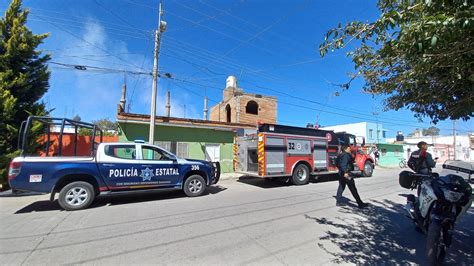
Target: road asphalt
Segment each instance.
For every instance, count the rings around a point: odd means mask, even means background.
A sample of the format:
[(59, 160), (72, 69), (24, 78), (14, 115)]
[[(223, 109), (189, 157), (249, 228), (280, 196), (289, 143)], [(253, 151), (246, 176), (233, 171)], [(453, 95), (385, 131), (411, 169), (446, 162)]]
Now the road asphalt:
[[(356, 183), (362, 198), (371, 205), (366, 209), (358, 209), (349, 191), (345, 190), (346, 203), (338, 207), (334, 197), (338, 184), (334, 177), (324, 177), (303, 186), (292, 186), (280, 181), (271, 181), (255, 178), (226, 179), (209, 188), (206, 195), (196, 198), (186, 198), (181, 191), (168, 191), (99, 197), (89, 209), (72, 212), (62, 211), (57, 202), (49, 202), (49, 195), (32, 195), (8, 196), (6, 192), (0, 196), (0, 263), (5, 264), (141, 264), (257, 265), (346, 264), (424, 264), (426, 236), (416, 231), (404, 212), (405, 195), (414, 192), (401, 188), (398, 184), (398, 169), (376, 169), (372, 178), (356, 178)], [(456, 226), (453, 242), (448, 252), (447, 265), (474, 265), (474, 207)]]

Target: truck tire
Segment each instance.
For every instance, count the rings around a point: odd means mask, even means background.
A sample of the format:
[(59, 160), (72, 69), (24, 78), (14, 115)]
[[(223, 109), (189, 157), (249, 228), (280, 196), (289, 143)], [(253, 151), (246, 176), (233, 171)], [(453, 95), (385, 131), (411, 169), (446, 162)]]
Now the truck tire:
[(184, 193), (189, 197), (195, 197), (200, 196), (205, 192), (206, 188), (206, 183), (203, 177), (199, 175), (191, 175), (191, 176), (187, 178), (184, 184), (183, 189)]
[(446, 254), (446, 248), (443, 242), (443, 238), (442, 234), (443, 228), (439, 222), (432, 222), (429, 226), (428, 230), (427, 239), (427, 265), (443, 265), (444, 258)]
[(83, 209), (87, 208), (94, 200), (95, 196), (94, 188), (90, 183), (81, 181), (76, 181), (78, 182), (73, 182), (68, 184), (62, 188), (59, 194), (58, 201), (60, 206), (67, 211), (71, 211)]
[(373, 173), (373, 167), (372, 163), (371, 163), (368, 161), (366, 161), (364, 165), (363, 173), (362, 171), (364, 177), (371, 177)]
[(295, 185), (304, 185), (308, 183), (310, 178), (310, 175), (309, 170), (307, 166), (303, 164), (298, 164), (293, 171), (292, 178), (292, 183)]

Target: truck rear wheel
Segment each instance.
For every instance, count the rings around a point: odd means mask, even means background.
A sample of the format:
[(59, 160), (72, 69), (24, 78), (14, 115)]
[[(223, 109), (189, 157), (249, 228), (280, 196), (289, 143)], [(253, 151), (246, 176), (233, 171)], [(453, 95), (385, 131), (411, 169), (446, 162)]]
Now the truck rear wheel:
[(373, 173), (373, 165), (368, 161), (366, 161), (364, 165), (364, 168), (362, 174), (363, 172), (363, 176), (367, 177), (371, 177)]
[(84, 209), (88, 207), (94, 200), (95, 194), (93, 186), (89, 183), (81, 181), (76, 181), (78, 182), (73, 182), (68, 184), (61, 189), (58, 200), (60, 206), (64, 209), (70, 211)]
[(193, 197), (200, 196), (205, 192), (206, 187), (206, 183), (203, 177), (199, 175), (191, 175), (191, 176), (187, 178), (184, 184), (183, 189), (184, 193), (189, 197)]
[(297, 165), (293, 172), (292, 177), (292, 183), (295, 185), (303, 185), (308, 183), (310, 178), (310, 175), (309, 170), (307, 166), (303, 164), (298, 164), (300, 165)]

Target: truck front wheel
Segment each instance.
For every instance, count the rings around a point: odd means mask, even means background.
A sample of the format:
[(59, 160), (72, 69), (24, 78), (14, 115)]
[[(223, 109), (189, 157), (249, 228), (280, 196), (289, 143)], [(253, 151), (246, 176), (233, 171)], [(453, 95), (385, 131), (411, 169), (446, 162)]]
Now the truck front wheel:
[(184, 184), (183, 189), (184, 193), (189, 197), (193, 197), (200, 196), (205, 192), (206, 187), (206, 183), (203, 177), (199, 175), (191, 175), (191, 176), (187, 178)]
[(364, 165), (363, 174), (363, 176), (367, 177), (371, 177), (373, 173), (373, 165), (368, 161), (366, 161)]
[(95, 197), (94, 187), (89, 183), (81, 181), (76, 181), (78, 182), (73, 182), (68, 184), (61, 189), (58, 200), (60, 206), (64, 209), (70, 211), (84, 209), (88, 207), (93, 201)]
[(309, 168), (305, 165), (303, 164), (298, 164), (300, 165), (296, 166), (293, 172), (292, 177), (292, 183), (295, 185), (303, 185), (308, 183), (310, 178)]

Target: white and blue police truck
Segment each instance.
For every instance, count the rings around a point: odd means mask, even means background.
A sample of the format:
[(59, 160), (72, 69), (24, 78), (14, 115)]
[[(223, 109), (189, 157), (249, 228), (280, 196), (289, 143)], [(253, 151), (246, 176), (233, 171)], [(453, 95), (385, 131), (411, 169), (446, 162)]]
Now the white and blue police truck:
[(97, 196), (119, 192), (159, 189), (182, 189), (187, 196), (192, 197), (200, 196), (206, 192), (207, 187), (217, 183), (220, 175), (220, 168), (217, 162), (179, 158), (175, 155), (157, 146), (147, 144), (143, 141), (114, 143), (99, 143), (93, 148), (94, 152), (89, 157), (69, 156), (40, 157), (22, 155), (13, 159), (9, 167), (8, 177), (10, 186), (13, 190), (46, 193), (51, 193), (50, 200), (54, 200), (57, 193), (59, 205), (66, 210), (77, 210), (87, 208)]

